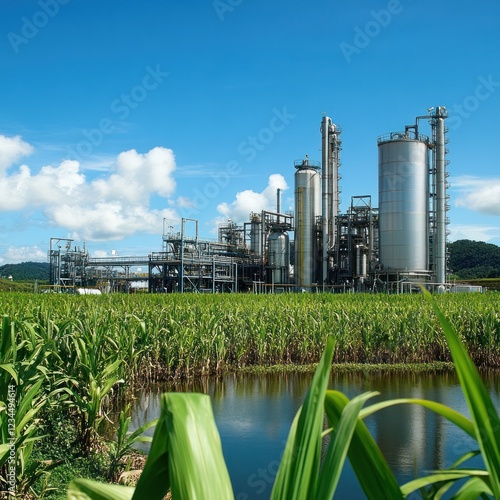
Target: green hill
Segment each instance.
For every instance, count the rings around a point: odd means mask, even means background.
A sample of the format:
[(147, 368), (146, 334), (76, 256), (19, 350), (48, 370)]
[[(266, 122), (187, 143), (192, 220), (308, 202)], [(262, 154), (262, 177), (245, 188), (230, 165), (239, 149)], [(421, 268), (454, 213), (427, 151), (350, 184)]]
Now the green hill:
[(0, 277), (8, 280), (11, 276), (13, 281), (35, 281), (33, 280), (45, 281), (49, 280), (49, 263), (33, 262), (24, 262), (17, 264), (7, 264), (0, 267)]
[(458, 240), (449, 244), (449, 266), (451, 274), (466, 280), (486, 278), (496, 278), (500, 277), (500, 246), (479, 241), (467, 240)]

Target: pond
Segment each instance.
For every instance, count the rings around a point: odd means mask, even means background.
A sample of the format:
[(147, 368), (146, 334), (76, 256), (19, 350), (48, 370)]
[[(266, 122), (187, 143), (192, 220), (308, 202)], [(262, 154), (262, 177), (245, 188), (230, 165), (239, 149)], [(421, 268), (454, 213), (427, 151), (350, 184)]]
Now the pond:
[[(218, 378), (197, 380), (187, 385), (171, 387), (159, 385), (134, 394), (131, 427), (135, 428), (159, 416), (161, 393), (169, 390), (207, 393), (211, 397), (215, 419), (221, 438), (223, 451), (233, 486), (235, 498), (239, 500), (264, 499), (269, 497), (293, 417), (304, 400), (313, 374), (302, 373), (282, 373), (265, 375), (233, 374)], [(421, 476), (427, 471), (449, 467), (463, 453), (474, 448), (472, 440), (462, 431), (430, 411), (415, 405), (400, 405), (380, 411), (364, 421), (376, 440), (400, 484)], [(342, 391), (350, 398), (367, 391), (377, 391), (382, 394), (369, 401), (405, 397), (422, 398), (441, 402), (468, 416), (468, 412), (456, 375), (450, 372), (428, 373), (368, 372), (332, 373), (329, 387)], [(364, 499), (364, 495), (347, 460), (335, 498)], [(499, 388), (496, 375), (491, 373), (483, 375), (495, 405), (499, 408)], [(481, 465), (480, 459), (475, 459), (475, 465)]]

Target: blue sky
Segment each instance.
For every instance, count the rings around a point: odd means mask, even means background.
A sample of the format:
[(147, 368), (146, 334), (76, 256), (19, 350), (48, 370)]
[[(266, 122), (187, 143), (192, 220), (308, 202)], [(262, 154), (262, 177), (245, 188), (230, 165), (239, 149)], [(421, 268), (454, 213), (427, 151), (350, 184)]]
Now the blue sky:
[(283, 209), (293, 209), (293, 161), (305, 157), (321, 160), (319, 126), (324, 112), (342, 127), (341, 211), (346, 212), (352, 196), (370, 194), (377, 205), (377, 136), (411, 124), (431, 106), (445, 105), (449, 111), (450, 239), (468, 238), (500, 244), (500, 182), (498, 143), (500, 105), (500, 2), (493, 0), (466, 1), (397, 0), (342, 2), (331, 0), (164, 0), (5, 0), (0, 7), (0, 265), (31, 260), (45, 261), (51, 237), (73, 238), (78, 246), (85, 242), (91, 255), (141, 255), (161, 250), (163, 221), (185, 217), (199, 219), (201, 237), (216, 238), (217, 223), (225, 220), (246, 221), (250, 212), (275, 208), (276, 188), (283, 188)]

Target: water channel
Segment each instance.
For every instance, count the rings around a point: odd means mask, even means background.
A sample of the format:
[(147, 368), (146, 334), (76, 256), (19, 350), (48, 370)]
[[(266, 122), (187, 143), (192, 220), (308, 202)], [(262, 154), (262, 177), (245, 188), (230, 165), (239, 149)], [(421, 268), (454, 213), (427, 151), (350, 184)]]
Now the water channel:
[[(200, 392), (210, 395), (216, 422), (221, 438), (225, 458), (237, 500), (268, 499), (293, 417), (306, 396), (312, 374), (287, 373), (262, 375), (233, 374), (218, 378), (198, 380), (184, 386), (158, 386), (134, 394), (131, 427), (135, 428), (159, 416), (161, 393), (170, 390)], [(432, 412), (415, 405), (398, 405), (366, 418), (365, 423), (376, 440), (400, 484), (423, 475), (425, 471), (448, 467), (467, 450), (475, 449), (472, 441), (465, 433)], [(367, 391), (378, 391), (382, 394), (368, 402), (403, 397), (423, 398), (441, 402), (467, 415), (467, 408), (455, 374), (448, 372), (434, 373), (356, 372), (331, 375), (330, 387), (342, 391), (350, 398)], [(365, 497), (347, 460), (335, 498), (352, 500)], [(499, 408), (500, 388), (496, 374), (487, 373), (484, 378), (495, 405)], [(474, 465), (481, 465), (480, 459), (475, 459)], [(417, 494), (409, 498), (421, 498)]]

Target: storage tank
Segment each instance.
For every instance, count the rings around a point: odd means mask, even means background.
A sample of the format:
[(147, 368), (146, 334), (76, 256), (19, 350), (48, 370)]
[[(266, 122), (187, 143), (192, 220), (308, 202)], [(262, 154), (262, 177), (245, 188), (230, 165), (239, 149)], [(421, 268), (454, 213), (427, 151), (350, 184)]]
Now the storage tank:
[(288, 233), (285, 231), (278, 231), (270, 233), (268, 240), (268, 264), (271, 274), (270, 282), (273, 284), (285, 284), (289, 283), (290, 248), (289, 237)]
[(379, 192), (379, 258), (382, 269), (406, 272), (427, 272), (429, 268), (429, 158), (428, 138), (422, 135), (412, 136), (407, 133), (394, 133), (378, 138)]
[(294, 267), (295, 283), (298, 287), (308, 289), (318, 281), (318, 271), (321, 261), (318, 251), (316, 224), (317, 217), (321, 216), (321, 178), (319, 173), (320, 167), (319, 163), (313, 162), (307, 158), (295, 162), (295, 213), (295, 263)]

